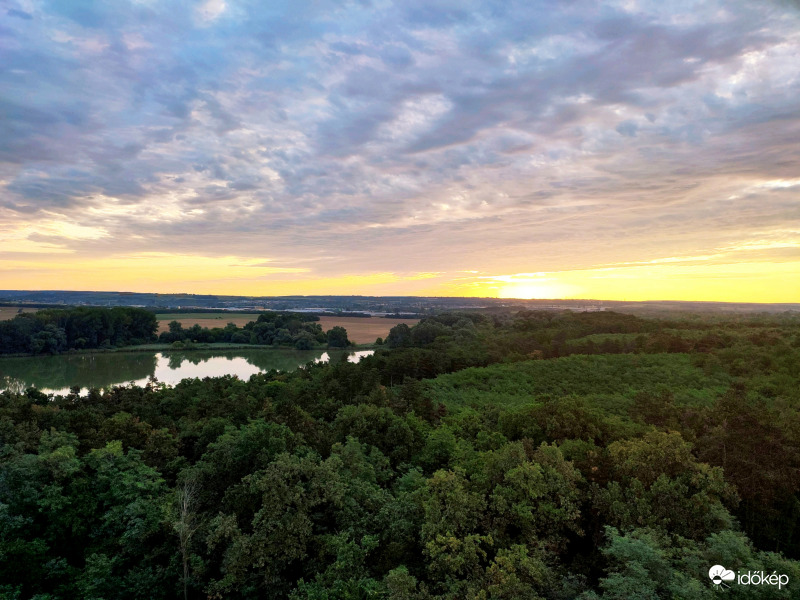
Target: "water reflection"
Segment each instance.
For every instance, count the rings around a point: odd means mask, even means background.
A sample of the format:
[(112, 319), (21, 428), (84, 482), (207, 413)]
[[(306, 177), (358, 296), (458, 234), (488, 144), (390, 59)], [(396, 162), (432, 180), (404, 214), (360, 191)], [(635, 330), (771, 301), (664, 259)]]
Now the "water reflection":
[(23, 382), (26, 388), (31, 386), (44, 390), (67, 390), (72, 386), (78, 386), (82, 388), (103, 387), (138, 380), (146, 381), (155, 371), (159, 355), (152, 353), (120, 353), (44, 356), (0, 359), (0, 376)]
[[(46, 393), (66, 394), (71, 387), (77, 386), (85, 390), (89, 388), (105, 388), (132, 382), (144, 386), (153, 376), (161, 383), (173, 385), (186, 378), (234, 375), (244, 380), (257, 373), (271, 370), (292, 371), (310, 362), (327, 362), (332, 358), (328, 352), (269, 349), (256, 350), (172, 352), (156, 353), (142, 352), (46, 356), (0, 359), (0, 389), (20, 390), (29, 387), (35, 387)], [(357, 362), (363, 357), (372, 354), (371, 350), (348, 353), (348, 361)], [(345, 352), (332, 352), (334, 356)]]

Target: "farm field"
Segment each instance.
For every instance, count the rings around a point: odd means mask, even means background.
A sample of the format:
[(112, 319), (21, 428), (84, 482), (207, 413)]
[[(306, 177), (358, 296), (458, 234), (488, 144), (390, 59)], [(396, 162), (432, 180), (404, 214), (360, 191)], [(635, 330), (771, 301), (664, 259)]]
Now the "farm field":
[[(0, 321), (9, 320), (15, 317), (19, 312), (19, 307), (0, 307)], [(39, 309), (31, 308), (23, 308), (22, 311), (25, 312), (35, 312)]]
[(341, 326), (347, 330), (349, 339), (358, 344), (370, 343), (375, 342), (377, 337), (386, 338), (392, 328), (400, 323), (404, 323), (411, 327), (420, 321), (417, 319), (398, 319), (377, 317), (369, 318), (326, 316), (320, 318), (319, 322), (323, 330), (327, 331), (336, 326)]
[[(392, 327), (400, 323), (404, 323), (411, 327), (417, 323), (418, 319), (400, 319), (376, 317), (370, 318), (330, 316), (321, 316), (318, 322), (325, 332), (336, 326), (341, 326), (347, 330), (349, 339), (357, 344), (371, 343), (375, 341), (377, 337), (386, 337)], [(258, 313), (232, 313), (228, 314), (210, 313), (166, 313), (157, 315), (159, 326), (158, 333), (168, 330), (168, 323), (174, 320), (178, 321), (186, 328), (198, 324), (202, 327), (224, 327), (227, 323), (232, 322), (240, 327), (258, 318)]]
[(158, 333), (168, 330), (168, 324), (172, 321), (179, 321), (185, 329), (197, 324), (205, 328), (224, 327), (231, 322), (240, 327), (258, 318), (258, 313), (233, 313), (171, 313), (157, 314), (159, 328)]

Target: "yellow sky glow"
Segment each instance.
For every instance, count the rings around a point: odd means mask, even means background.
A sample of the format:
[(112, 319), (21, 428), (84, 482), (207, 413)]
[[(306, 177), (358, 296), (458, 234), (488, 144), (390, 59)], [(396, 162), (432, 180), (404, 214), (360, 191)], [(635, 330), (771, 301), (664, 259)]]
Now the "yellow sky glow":
[(158, 253), (145, 253), (112, 257), (76, 259), (72, 257), (51, 256), (48, 260), (0, 260), (0, 271), (5, 289), (57, 289), (181, 293), (185, 292), (236, 295), (322, 295), (329, 294), (457, 296), (537, 299), (556, 298), (587, 298), (613, 300), (680, 300), (777, 303), (800, 301), (800, 261), (720, 264), (698, 264), (650, 263), (542, 273), (525, 273), (494, 275), (483, 272), (433, 273), (402, 273), (384, 272), (335, 276), (318, 275), (313, 269), (271, 264), (268, 260), (236, 257), (212, 257)]
[(666, 300), (783, 303), (800, 302), (800, 261), (778, 263), (760, 262), (714, 265), (683, 265), (663, 264), (589, 269), (527, 275), (496, 276), (461, 282), (455, 286), (456, 295), (481, 297), (492, 296), (503, 298), (586, 298), (629, 301)]

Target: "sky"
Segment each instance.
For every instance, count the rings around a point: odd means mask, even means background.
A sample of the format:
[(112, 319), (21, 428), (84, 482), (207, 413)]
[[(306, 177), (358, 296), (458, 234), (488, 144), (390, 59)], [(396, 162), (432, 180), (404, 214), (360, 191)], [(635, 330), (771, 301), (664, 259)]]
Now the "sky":
[(516, 1), (423, 0), (346, 2), (255, 0), (0, 0), (0, 289), (54, 289), (259, 295), (334, 294), (800, 302), (800, 3), (788, 1)]

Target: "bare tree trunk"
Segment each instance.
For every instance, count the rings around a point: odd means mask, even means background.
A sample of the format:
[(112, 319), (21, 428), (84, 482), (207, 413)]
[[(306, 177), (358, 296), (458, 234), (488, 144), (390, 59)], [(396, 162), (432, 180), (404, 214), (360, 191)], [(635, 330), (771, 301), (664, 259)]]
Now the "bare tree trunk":
[(173, 523), (173, 528), (178, 537), (183, 566), (183, 580), (184, 600), (188, 600), (188, 584), (190, 572), (189, 558), (190, 554), (189, 550), (191, 539), (197, 528), (196, 517), (194, 509), (197, 502), (198, 488), (196, 479), (191, 477), (178, 486), (176, 498), (177, 510), (177, 518)]

